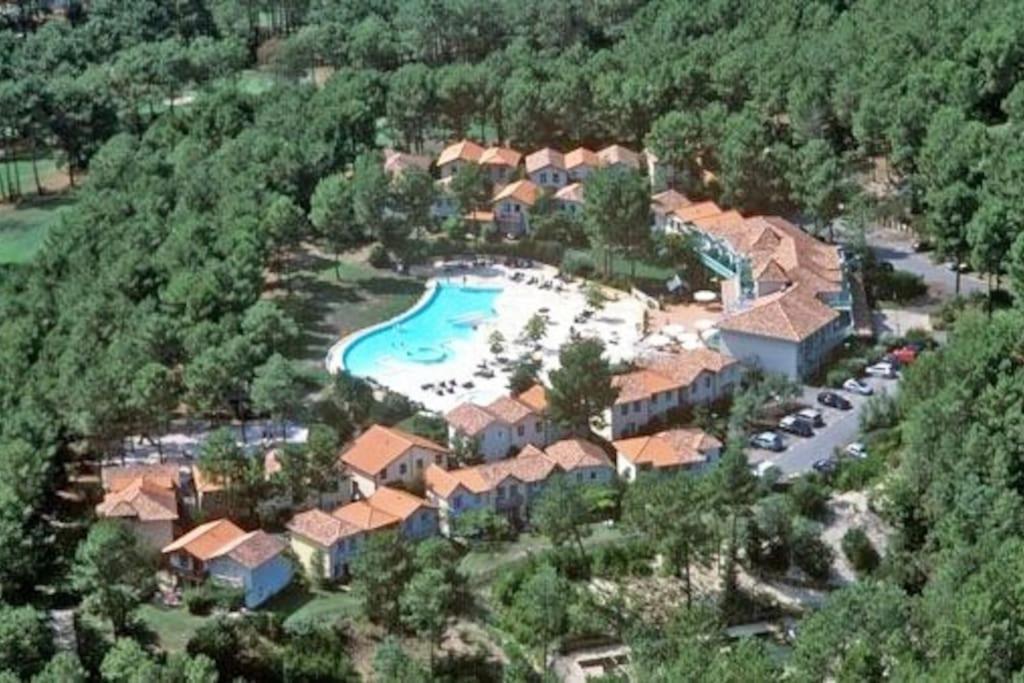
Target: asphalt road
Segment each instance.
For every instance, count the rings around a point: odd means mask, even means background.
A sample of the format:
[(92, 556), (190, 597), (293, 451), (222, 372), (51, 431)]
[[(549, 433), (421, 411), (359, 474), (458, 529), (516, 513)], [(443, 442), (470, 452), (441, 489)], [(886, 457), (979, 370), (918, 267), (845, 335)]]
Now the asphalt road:
[[(946, 263), (933, 263), (930, 258), (931, 253), (918, 253), (913, 250), (911, 238), (905, 238), (885, 233), (874, 233), (867, 240), (877, 258), (892, 263), (895, 268), (919, 275), (923, 278), (930, 291), (940, 296), (952, 296), (955, 292), (956, 274), (947, 267)], [(976, 291), (981, 292), (986, 291), (986, 285), (983, 280), (969, 273), (961, 273), (961, 294), (966, 295)]]
[[(798, 475), (810, 471), (814, 462), (832, 455), (837, 448), (841, 450), (858, 439), (859, 427), (859, 415), (869, 397), (839, 390), (854, 406), (851, 410), (843, 411), (822, 406), (817, 401), (817, 394), (823, 389), (815, 387), (805, 387), (802, 401), (806, 404), (822, 410), (825, 426), (815, 430), (814, 437), (806, 438), (780, 432), (787, 448), (778, 454), (761, 449), (748, 449), (748, 456), (752, 465), (768, 460), (781, 470), (784, 476)], [(868, 377), (863, 380), (878, 393), (895, 391), (899, 380)]]

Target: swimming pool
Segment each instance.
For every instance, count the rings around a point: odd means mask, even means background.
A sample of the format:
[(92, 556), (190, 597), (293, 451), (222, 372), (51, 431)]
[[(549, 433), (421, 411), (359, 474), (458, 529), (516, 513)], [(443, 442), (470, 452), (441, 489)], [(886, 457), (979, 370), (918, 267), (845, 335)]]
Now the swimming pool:
[(478, 324), (495, 316), (494, 302), (502, 290), (498, 288), (469, 287), (438, 282), (419, 304), (401, 316), (367, 331), (344, 347), (341, 363), (342, 368), (355, 375), (368, 376), (381, 367), (396, 362), (410, 362), (420, 364), (434, 364), (443, 362), (451, 356), (450, 341), (469, 337)]

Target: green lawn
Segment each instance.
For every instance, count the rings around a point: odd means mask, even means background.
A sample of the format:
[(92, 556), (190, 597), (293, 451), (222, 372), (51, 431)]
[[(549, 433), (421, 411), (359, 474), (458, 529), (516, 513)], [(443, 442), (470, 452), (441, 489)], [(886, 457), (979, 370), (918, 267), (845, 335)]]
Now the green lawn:
[[(333, 620), (339, 618), (358, 619), (361, 613), (361, 604), (351, 593), (341, 592), (311, 591), (304, 586), (294, 585), (271, 600), (258, 611), (271, 612), (284, 616), (286, 626), (308, 621)], [(214, 617), (191, 615), (184, 606), (172, 608), (149, 603), (140, 607), (137, 614), (142, 623), (155, 634), (157, 645), (166, 652), (183, 651), (189, 640), (202, 625)]]
[[(470, 580), (477, 583), (488, 580), (501, 568), (520, 562), (529, 556), (550, 548), (551, 544), (547, 539), (534, 533), (521, 533), (515, 542), (502, 544), (496, 548), (473, 550), (462, 558), (460, 567)], [(610, 527), (603, 524), (596, 524), (591, 526), (591, 534), (583, 540), (584, 547), (593, 547), (617, 541), (626, 536), (618, 527)]]
[(390, 271), (374, 269), (356, 256), (346, 255), (337, 267), (332, 259), (306, 254), (299, 267), (288, 274), (288, 284), (278, 288), (277, 300), (299, 324), (302, 336), (291, 350), (290, 356), (322, 366), (327, 350), (340, 338), (355, 331), (391, 318), (412, 306), (424, 291), (424, 282), (414, 278), (398, 275)]
[(211, 618), (207, 616), (198, 616), (190, 614), (184, 606), (174, 608), (157, 606), (153, 604), (145, 604), (139, 608), (137, 615), (141, 620), (156, 636), (158, 645), (167, 652), (183, 651), (189, 640), (204, 622)]
[[(31, 158), (21, 158), (14, 162), (14, 171), (17, 177), (16, 183), (20, 184), (22, 195), (35, 195), (37, 190)], [(56, 164), (51, 153), (43, 153), (36, 163), (40, 180), (45, 184), (48, 178), (56, 172)], [(2, 175), (5, 186), (8, 179), (7, 173), (9, 164), (0, 164), (0, 175)]]
[[(667, 281), (677, 273), (671, 268), (654, 264), (638, 259), (635, 264), (635, 275), (637, 279)], [(632, 262), (620, 254), (613, 254), (612, 261), (612, 271), (615, 276), (622, 277), (631, 277), (634, 266)], [(589, 256), (598, 272), (602, 271), (604, 260), (603, 254), (587, 249), (577, 249), (566, 249), (566, 256), (573, 255)]]
[(58, 216), (60, 209), (74, 204), (74, 199), (67, 195), (28, 199), (22, 202), (16, 207), (0, 207), (0, 264), (26, 263), (32, 260)]

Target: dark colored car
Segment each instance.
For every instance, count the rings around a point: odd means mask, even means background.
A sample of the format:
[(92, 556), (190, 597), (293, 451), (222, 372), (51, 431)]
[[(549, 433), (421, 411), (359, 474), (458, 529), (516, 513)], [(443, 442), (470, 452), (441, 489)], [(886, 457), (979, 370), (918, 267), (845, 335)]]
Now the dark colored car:
[(815, 461), (812, 465), (813, 470), (820, 474), (825, 475), (830, 475), (835, 472), (837, 466), (835, 461), (829, 457)]
[(837, 393), (829, 391), (825, 391), (820, 393), (819, 392), (817, 399), (819, 403), (828, 407), (836, 408), (842, 410), (848, 410), (852, 408), (852, 405), (848, 399)]
[(794, 416), (787, 416), (780, 421), (779, 428), (782, 430), (799, 436), (808, 438), (813, 436), (814, 432), (812, 424), (807, 420)]

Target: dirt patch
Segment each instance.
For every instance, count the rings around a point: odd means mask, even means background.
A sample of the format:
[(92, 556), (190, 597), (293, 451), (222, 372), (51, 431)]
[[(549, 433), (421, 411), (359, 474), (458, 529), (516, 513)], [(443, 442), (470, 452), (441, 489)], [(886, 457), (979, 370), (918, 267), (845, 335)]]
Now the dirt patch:
[(867, 495), (863, 492), (852, 491), (832, 496), (828, 504), (829, 514), (829, 522), (822, 532), (822, 540), (833, 548), (836, 558), (833, 566), (832, 583), (840, 585), (846, 585), (856, 580), (856, 574), (841, 548), (841, 542), (844, 535), (849, 529), (859, 527), (863, 529), (880, 555), (884, 555), (892, 530), (877, 514), (870, 509)]

